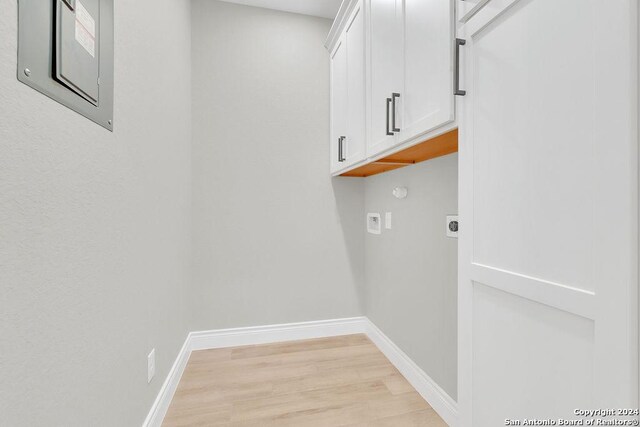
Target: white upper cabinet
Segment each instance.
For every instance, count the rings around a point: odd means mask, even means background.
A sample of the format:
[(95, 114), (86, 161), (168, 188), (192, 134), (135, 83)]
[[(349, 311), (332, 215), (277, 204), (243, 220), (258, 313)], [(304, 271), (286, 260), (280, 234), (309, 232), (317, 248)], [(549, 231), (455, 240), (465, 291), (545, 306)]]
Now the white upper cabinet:
[(400, 96), (403, 90), (402, 13), (402, 0), (370, 0), (370, 51), (371, 61), (370, 65), (371, 85), (371, 135), (367, 149), (367, 155), (376, 154), (398, 144), (398, 133), (401, 117), (399, 111), (401, 104)]
[(404, 26), (404, 87), (400, 100), (402, 108), (400, 143), (416, 138), (454, 120), (453, 70), (452, 66), (453, 34), (452, 3), (445, 0), (404, 0), (403, 22)]
[(333, 50), (331, 58), (331, 172), (336, 173), (364, 159), (366, 147), (366, 94), (364, 12), (360, 1), (349, 16), (344, 29)]
[(453, 92), (453, 52), (455, 4), (450, 0), (345, 0), (335, 21), (326, 44), (331, 53), (332, 69), (332, 124), (331, 141), (332, 173), (336, 174), (356, 164), (361, 164), (421, 142), (455, 127), (455, 104)]
[(347, 137), (345, 141), (346, 167), (365, 159), (366, 149), (366, 101), (365, 46), (364, 10), (359, 2), (345, 31), (345, 39), (347, 50), (347, 92), (348, 96), (347, 117)]
[(347, 133), (347, 111), (348, 107), (347, 90), (347, 61), (346, 44), (341, 39), (336, 46), (331, 58), (331, 100), (330, 104), (331, 114), (331, 141), (330, 145), (331, 159), (331, 173), (337, 172), (343, 167), (346, 159), (344, 146)]
[(371, 60), (371, 136), (368, 146), (368, 156), (374, 156), (382, 152), (410, 141), (419, 142), (418, 138), (454, 120), (452, 40), (453, 42), (453, 3), (447, 0), (370, 0)]

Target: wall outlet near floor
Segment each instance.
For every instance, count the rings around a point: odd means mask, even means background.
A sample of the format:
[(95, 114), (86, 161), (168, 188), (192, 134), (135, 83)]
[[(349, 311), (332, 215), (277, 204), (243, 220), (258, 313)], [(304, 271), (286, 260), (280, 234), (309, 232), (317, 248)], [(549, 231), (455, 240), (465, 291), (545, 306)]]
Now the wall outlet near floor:
[(151, 351), (148, 355), (147, 359), (148, 375), (148, 383), (150, 383), (153, 378), (155, 374), (155, 348), (151, 350)]
[(458, 222), (458, 216), (456, 215), (450, 215), (446, 217), (446, 233), (447, 237), (457, 238), (458, 236), (459, 223)]

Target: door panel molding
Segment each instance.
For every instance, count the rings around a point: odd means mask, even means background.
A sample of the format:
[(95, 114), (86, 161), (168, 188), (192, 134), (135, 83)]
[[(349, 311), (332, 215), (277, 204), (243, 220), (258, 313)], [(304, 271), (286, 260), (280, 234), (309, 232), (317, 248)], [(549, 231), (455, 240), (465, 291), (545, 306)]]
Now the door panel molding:
[(521, 297), (590, 319), (595, 320), (596, 316), (596, 296), (594, 292), (544, 280), (509, 271), (472, 262), (470, 271), (471, 280)]

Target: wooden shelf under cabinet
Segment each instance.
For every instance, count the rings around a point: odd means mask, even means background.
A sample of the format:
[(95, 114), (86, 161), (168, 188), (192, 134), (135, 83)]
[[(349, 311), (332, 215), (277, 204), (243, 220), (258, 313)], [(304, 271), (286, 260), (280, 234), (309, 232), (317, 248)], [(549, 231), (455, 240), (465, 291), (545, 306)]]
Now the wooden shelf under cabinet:
[(344, 173), (339, 176), (352, 177), (366, 177), (382, 173), (414, 164), (438, 157), (454, 153), (458, 151), (458, 130), (454, 129), (446, 133), (431, 139), (425, 141), (383, 158), (377, 160)]

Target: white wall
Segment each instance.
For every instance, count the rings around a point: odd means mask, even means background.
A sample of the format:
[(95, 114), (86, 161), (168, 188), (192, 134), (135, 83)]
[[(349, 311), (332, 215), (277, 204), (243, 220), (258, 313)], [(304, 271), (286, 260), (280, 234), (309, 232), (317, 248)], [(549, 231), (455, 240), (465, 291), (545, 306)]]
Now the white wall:
[[(446, 216), (457, 213), (457, 168), (458, 155), (453, 154), (365, 179), (365, 203), (367, 212), (379, 212), (384, 220), (384, 212), (392, 212), (392, 230), (383, 229), (382, 235), (366, 234), (366, 315), (455, 400), (457, 393), (457, 240), (446, 237)], [(405, 199), (396, 199), (391, 192), (397, 186), (407, 186), (409, 196)]]
[[(291, 322), (366, 314), (455, 399), (456, 395), (457, 343), (457, 240), (445, 237), (445, 215), (457, 212), (457, 154), (365, 179), (328, 177), (328, 57), (323, 45), (330, 26), (328, 20), (208, 0), (195, 0), (192, 7), (194, 223), (194, 299), (192, 325), (195, 330)], [(364, 235), (365, 211), (394, 213), (394, 228), (378, 236)], [(390, 194), (395, 185), (408, 185), (409, 199), (397, 200)]]
[(329, 176), (329, 98), (328, 55), (323, 44), (330, 27), (330, 20), (209, 0), (195, 0), (192, 5), (193, 158), (194, 290), (193, 329), (209, 329), (335, 318), (363, 314), (358, 301), (363, 285), (363, 181), (348, 179), (331, 180)]
[[(0, 24), (0, 424), (8, 426), (136, 426), (142, 423), (186, 335), (186, 286), (189, 279), (190, 239), (190, 9), (188, 0), (145, 0), (115, 3), (115, 133), (111, 133), (17, 81), (16, 75), (17, 1), (3, 1)], [(157, 353), (157, 375), (149, 386), (146, 379), (146, 354), (154, 346)]]

